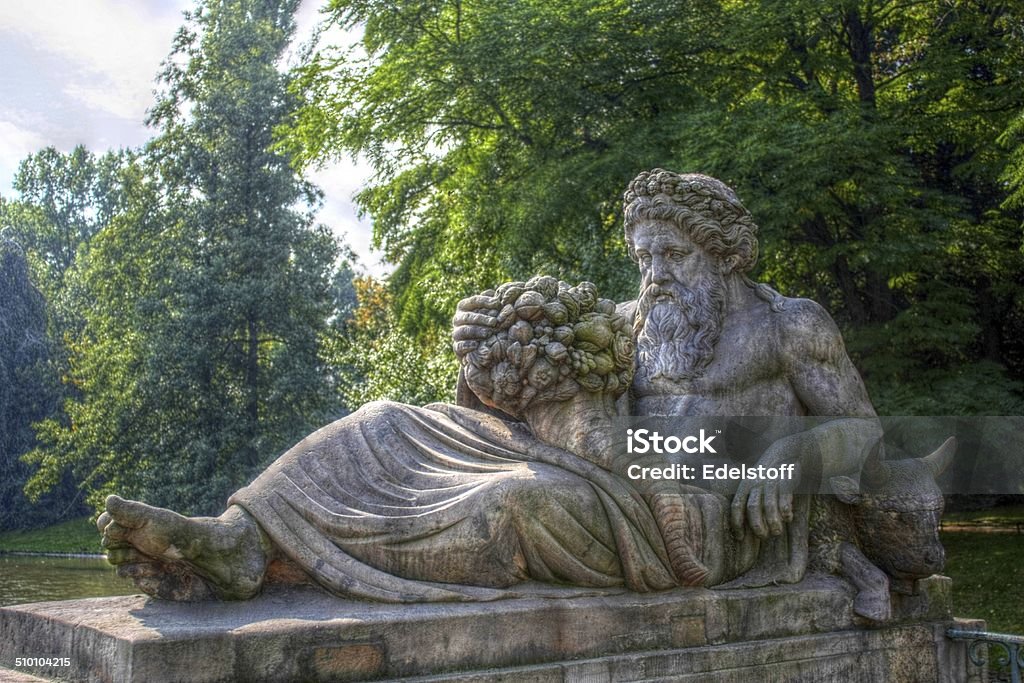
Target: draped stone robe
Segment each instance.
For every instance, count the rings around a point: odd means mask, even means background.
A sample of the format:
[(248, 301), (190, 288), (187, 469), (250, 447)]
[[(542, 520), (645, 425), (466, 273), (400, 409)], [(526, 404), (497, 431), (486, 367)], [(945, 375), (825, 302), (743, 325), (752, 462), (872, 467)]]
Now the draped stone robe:
[[(329, 591), (343, 596), (393, 602), (484, 600), (552, 593), (535, 582), (595, 590), (659, 591), (677, 586), (657, 523), (646, 502), (629, 480), (616, 476), (578, 456), (538, 441), (525, 425), (466, 407), (435, 403), (422, 408), (376, 401), (312, 434), (284, 454), (250, 485), (235, 493), (229, 502), (247, 509), (283, 553)], [(721, 561), (720, 545), (732, 536), (720, 515), (704, 518), (705, 562)], [(801, 551), (797, 529), (795, 547), (784, 543), (792, 581), (799, 578), (806, 563), (806, 543)], [(748, 532), (744, 557), (757, 555), (756, 541)], [(751, 561), (729, 570), (730, 579), (751, 568)], [(753, 585), (781, 580), (776, 573), (759, 578)]]

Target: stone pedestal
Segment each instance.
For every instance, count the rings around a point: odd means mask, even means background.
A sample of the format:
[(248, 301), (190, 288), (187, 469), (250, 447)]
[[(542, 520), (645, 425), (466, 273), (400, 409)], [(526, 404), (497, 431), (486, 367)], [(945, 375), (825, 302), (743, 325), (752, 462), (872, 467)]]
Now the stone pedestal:
[[(918, 583), (918, 594), (896, 602), (897, 620), (883, 627), (871, 627), (851, 613), (852, 593), (846, 584), (829, 577), (812, 577), (796, 585), (737, 591), (681, 590), (649, 595), (626, 594), (598, 597), (516, 599), (489, 603), (389, 605), (339, 600), (312, 588), (274, 588), (248, 602), (189, 604), (161, 602), (138, 596), (30, 604), (0, 609), (0, 666), (52, 680), (136, 682), (295, 681), (345, 681), (419, 677), (423, 680), (496, 681), (631, 681), (660, 679), (725, 682), (760, 680), (793, 681), (966, 681), (981, 675), (969, 665), (964, 644), (945, 639), (945, 629), (954, 624), (949, 615), (949, 580), (938, 576)], [(68, 658), (63, 665), (15, 667), (16, 658)]]

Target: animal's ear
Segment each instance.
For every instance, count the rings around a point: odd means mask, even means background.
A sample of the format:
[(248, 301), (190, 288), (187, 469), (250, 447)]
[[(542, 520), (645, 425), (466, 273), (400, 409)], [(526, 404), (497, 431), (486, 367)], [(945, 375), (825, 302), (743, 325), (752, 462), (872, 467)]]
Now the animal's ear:
[(843, 502), (851, 505), (855, 505), (860, 503), (862, 499), (858, 484), (852, 478), (845, 476), (834, 476), (829, 478), (830, 487), (837, 497)]
[(955, 437), (949, 437), (937, 450), (927, 456), (922, 457), (932, 472), (933, 477), (937, 479), (952, 461), (957, 445), (957, 441)]

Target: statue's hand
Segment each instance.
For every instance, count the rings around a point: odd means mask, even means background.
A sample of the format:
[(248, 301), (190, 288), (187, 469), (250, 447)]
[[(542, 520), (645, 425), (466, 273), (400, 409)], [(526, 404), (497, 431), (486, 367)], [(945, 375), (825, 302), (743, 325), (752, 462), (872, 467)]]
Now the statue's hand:
[(492, 290), (463, 299), (457, 305), (457, 310), (453, 320), (453, 347), (456, 354), (460, 359), (467, 354), (476, 349), (480, 341), (488, 338), (496, 331), (498, 322), (496, 316), (501, 303)]
[(769, 467), (780, 468), (784, 465), (793, 464), (792, 477), (788, 479), (781, 478), (773, 480), (761, 479), (742, 480), (733, 497), (731, 508), (731, 520), (733, 533), (738, 538), (744, 537), (746, 525), (759, 539), (782, 534), (785, 524), (793, 520), (793, 494), (800, 480), (800, 465), (788, 450), (781, 447), (781, 442), (775, 442), (758, 461), (758, 465)]

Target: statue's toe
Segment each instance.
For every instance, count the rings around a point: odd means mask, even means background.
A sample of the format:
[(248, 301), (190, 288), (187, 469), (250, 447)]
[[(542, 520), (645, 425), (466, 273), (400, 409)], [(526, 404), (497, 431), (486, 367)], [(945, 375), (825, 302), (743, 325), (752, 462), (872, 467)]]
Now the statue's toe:
[(97, 519), (96, 524), (97, 528), (101, 533), (105, 531), (106, 527), (112, 522), (112, 517), (108, 512), (104, 511)]
[(121, 526), (129, 528), (136, 529), (148, 523), (152, 517), (152, 507), (135, 501), (126, 500), (115, 495), (109, 495), (106, 500), (107, 514)]
[(151, 562), (153, 558), (150, 558), (137, 551), (134, 547), (128, 546), (107, 546), (107, 561), (111, 564), (117, 566)]
[(126, 528), (116, 522), (113, 521), (106, 525), (102, 532), (101, 546), (105, 548), (114, 548), (125, 545), (129, 545), (128, 536), (131, 529)]

